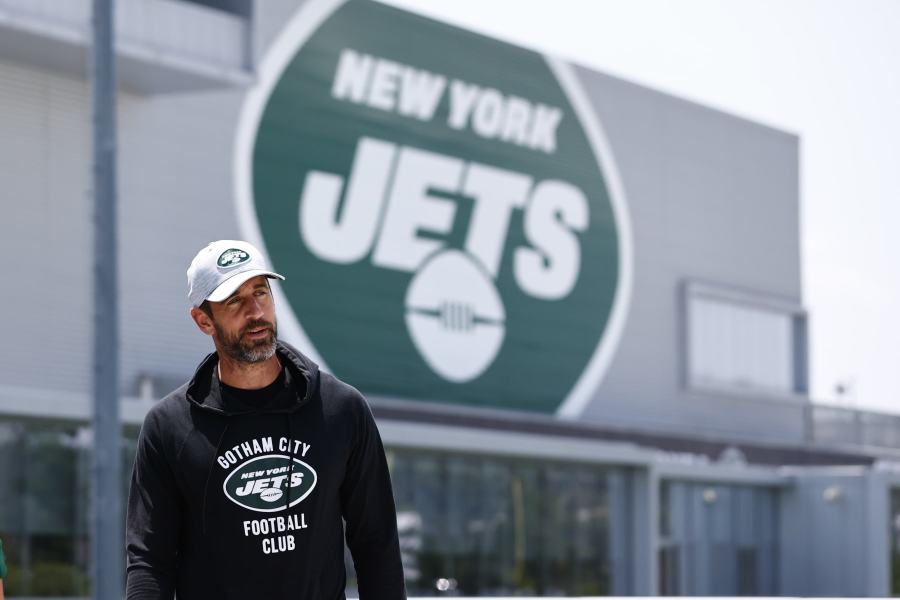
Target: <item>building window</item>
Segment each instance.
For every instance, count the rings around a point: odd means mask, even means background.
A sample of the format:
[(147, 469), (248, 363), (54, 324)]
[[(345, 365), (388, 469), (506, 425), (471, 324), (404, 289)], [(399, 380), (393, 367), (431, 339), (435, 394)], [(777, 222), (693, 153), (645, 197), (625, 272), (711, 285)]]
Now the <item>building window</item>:
[[(89, 595), (89, 490), (91, 437), (88, 428), (83, 426), (0, 420), (0, 533), (7, 561), (8, 573), (3, 582), (7, 597), (85, 597)], [(125, 498), (134, 453), (135, 432), (130, 431), (123, 440), (122, 493)]]
[(608, 595), (611, 589), (609, 469), (579, 465), (393, 449), (388, 451), (397, 506), (401, 552), (410, 596), (491, 596), (591, 596)]
[(805, 315), (800, 306), (769, 298), (740, 293), (704, 285), (688, 284), (686, 296), (687, 384), (693, 388), (755, 392), (783, 395), (805, 394), (807, 390), (806, 377), (806, 356)]

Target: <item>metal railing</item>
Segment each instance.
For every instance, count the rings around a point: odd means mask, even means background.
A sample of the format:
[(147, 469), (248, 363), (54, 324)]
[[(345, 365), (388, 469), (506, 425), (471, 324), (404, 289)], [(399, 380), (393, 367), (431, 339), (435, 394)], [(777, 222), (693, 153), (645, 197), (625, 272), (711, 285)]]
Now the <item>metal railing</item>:
[(806, 420), (807, 442), (825, 445), (895, 449), (900, 450), (900, 415), (872, 412), (843, 407), (818, 404), (812, 404), (806, 407)]

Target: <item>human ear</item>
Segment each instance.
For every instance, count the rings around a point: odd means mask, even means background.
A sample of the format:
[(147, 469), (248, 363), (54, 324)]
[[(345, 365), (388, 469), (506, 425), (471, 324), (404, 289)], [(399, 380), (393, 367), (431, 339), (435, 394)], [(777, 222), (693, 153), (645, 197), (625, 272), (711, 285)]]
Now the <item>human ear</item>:
[(212, 320), (208, 314), (202, 310), (196, 307), (192, 307), (190, 311), (191, 318), (192, 318), (200, 330), (207, 335), (211, 336), (214, 334), (215, 330)]

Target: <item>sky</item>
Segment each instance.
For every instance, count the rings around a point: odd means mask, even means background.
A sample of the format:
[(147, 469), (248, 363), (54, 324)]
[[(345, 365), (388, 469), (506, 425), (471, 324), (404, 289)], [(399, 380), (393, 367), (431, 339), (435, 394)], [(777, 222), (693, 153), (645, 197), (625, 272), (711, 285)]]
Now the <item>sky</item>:
[[(488, 0), (380, 0), (386, 3), (579, 64), (717, 109), (797, 134), (801, 141), (801, 230), (803, 302), (809, 314), (811, 395), (814, 401), (870, 410), (900, 413), (900, 237), (895, 231), (900, 225), (900, 0)], [(846, 391), (841, 395), (835, 389), (840, 383)]]

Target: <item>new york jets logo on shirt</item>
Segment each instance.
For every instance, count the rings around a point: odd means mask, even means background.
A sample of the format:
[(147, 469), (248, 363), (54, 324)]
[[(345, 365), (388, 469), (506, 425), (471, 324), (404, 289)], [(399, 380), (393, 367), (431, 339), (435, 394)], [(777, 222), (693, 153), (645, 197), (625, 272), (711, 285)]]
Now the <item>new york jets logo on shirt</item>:
[(240, 506), (258, 512), (274, 512), (284, 510), (290, 489), (290, 506), (294, 506), (306, 498), (315, 487), (317, 478), (315, 470), (309, 465), (297, 458), (292, 461), (290, 456), (278, 454), (267, 454), (247, 460), (234, 469), (224, 481), (223, 488), (226, 496)]
[(613, 354), (625, 316), (630, 274), (628, 218), (608, 147), (593, 109), (571, 68), (558, 61), (372, 2), (311, 1), (291, 20), (260, 66), (260, 84), (247, 96), (236, 146), (236, 184), (240, 222), (247, 236), (267, 249), (275, 268), (288, 277), (281, 286), (290, 309), (282, 318), (282, 334), (363, 392), (401, 398), (577, 415), (594, 392)]

